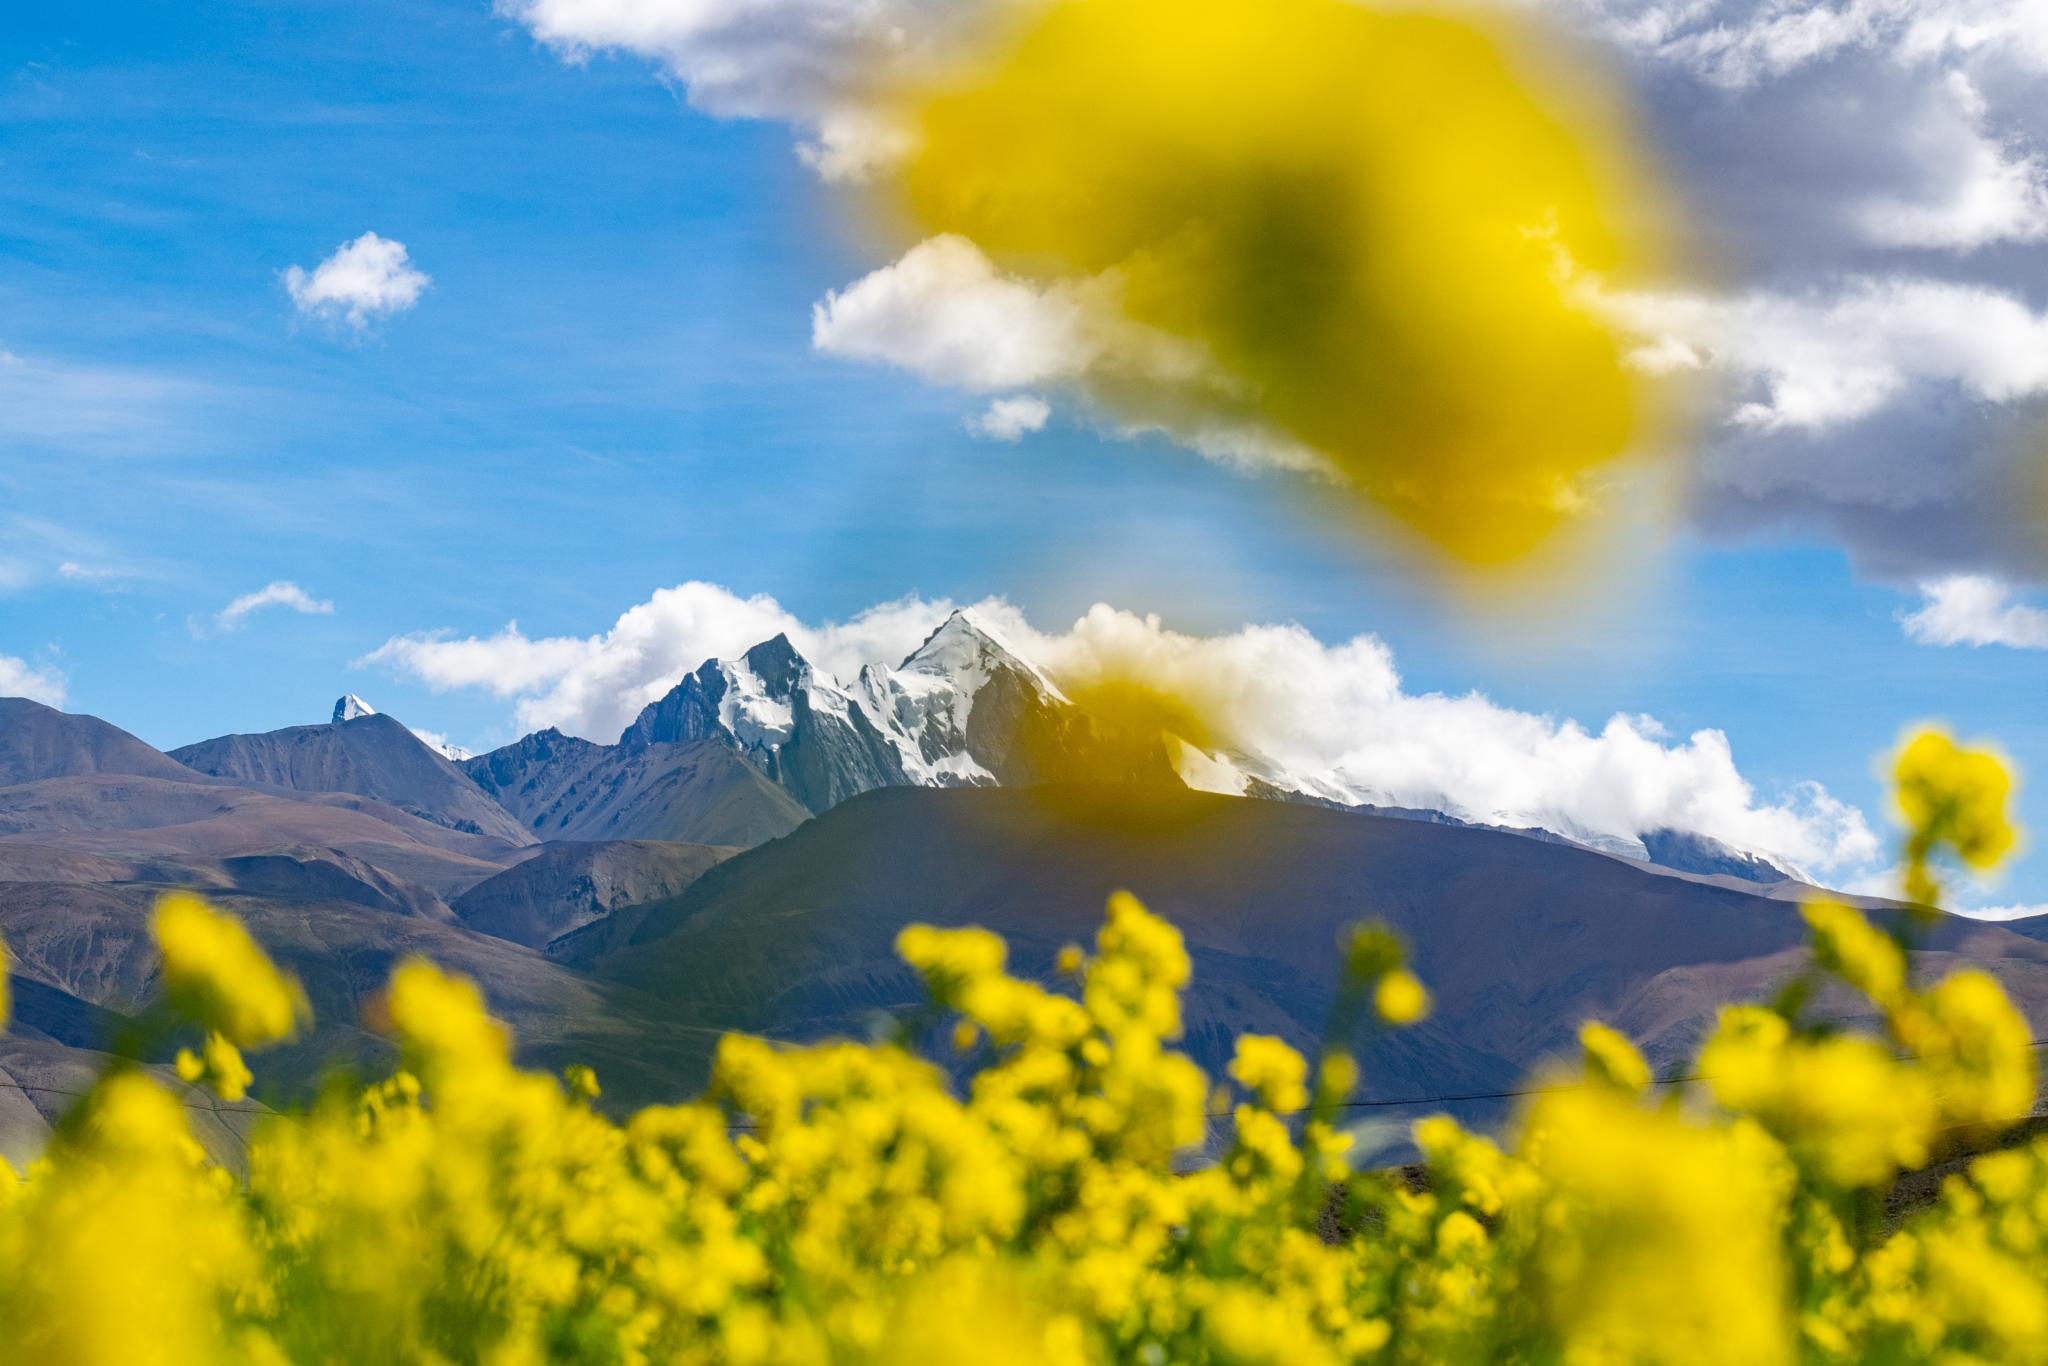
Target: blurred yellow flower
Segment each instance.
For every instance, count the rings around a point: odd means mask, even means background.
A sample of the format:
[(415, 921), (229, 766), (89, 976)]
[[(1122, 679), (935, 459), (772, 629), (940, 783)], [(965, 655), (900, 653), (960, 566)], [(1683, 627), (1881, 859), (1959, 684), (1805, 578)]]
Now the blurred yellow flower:
[(1282, 1114), (1305, 1109), (1310, 1099), (1306, 1083), (1307, 1063), (1297, 1051), (1278, 1038), (1244, 1033), (1237, 1038), (1234, 1058), (1229, 1067), (1230, 1075), (1238, 1084), (1254, 1094), (1266, 1109)]
[(1383, 975), (1374, 986), (1373, 995), (1374, 1008), (1381, 1019), (1388, 1024), (1399, 1026), (1411, 1024), (1425, 1017), (1431, 1008), (1430, 994), (1418, 978), (1405, 968), (1398, 968)]
[(1946, 848), (1971, 869), (1986, 872), (2001, 863), (2017, 842), (2019, 833), (2007, 812), (2014, 779), (2009, 762), (1992, 750), (1961, 748), (1945, 731), (1929, 728), (1915, 733), (1901, 748), (1893, 765), (1896, 802), (1909, 831), (1906, 850), (1905, 892), (1908, 900), (1932, 906), (1939, 900), (1940, 888), (1930, 866), (1931, 857)]
[(1653, 1075), (1642, 1055), (1623, 1034), (1597, 1021), (1587, 1021), (1581, 1027), (1579, 1035), (1587, 1077), (1636, 1094), (1647, 1092)]
[(922, 231), (968, 239), (1000, 267), (1062, 294), (1096, 356), (1085, 375), (1092, 396), (1134, 425), (1243, 433), (1241, 444), (1307, 448), (1356, 496), (1467, 563), (1513, 560), (1595, 507), (1600, 467), (1656, 445), (1655, 409), (1617, 331), (1584, 296), (1588, 280), (1641, 281), (1665, 255), (1656, 190), (1630, 143), (1628, 117), (1586, 61), (1550, 71), (1547, 45), (1503, 11), (1383, 9), (1341, 0), (1096, 0), (1015, 7), (988, 60), (905, 100), (915, 148), (901, 184), (905, 208)]
[(256, 1047), (290, 1037), (309, 1011), (297, 981), (278, 970), (238, 921), (187, 893), (171, 893), (158, 900), (152, 928), (162, 957), (166, 993), (174, 1009), (188, 1019), (242, 1047)]

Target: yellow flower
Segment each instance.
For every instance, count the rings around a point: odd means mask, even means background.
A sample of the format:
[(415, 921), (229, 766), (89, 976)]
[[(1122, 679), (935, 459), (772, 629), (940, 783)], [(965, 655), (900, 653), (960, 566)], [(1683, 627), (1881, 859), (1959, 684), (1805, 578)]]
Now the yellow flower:
[(1353, 927), (1344, 944), (1345, 973), (1350, 982), (1361, 983), (1373, 981), (1401, 967), (1405, 958), (1403, 946), (1391, 930), (1380, 924), (1368, 924)]
[(1907, 967), (1904, 953), (1892, 938), (1871, 926), (1858, 910), (1836, 901), (1821, 898), (1806, 902), (1801, 911), (1813, 931), (1815, 962), (1842, 978), (1880, 1006), (1888, 1007), (1898, 1000), (1906, 985)]
[(1588, 1077), (1625, 1091), (1638, 1094), (1647, 1091), (1653, 1077), (1646, 1062), (1626, 1036), (1598, 1021), (1588, 1021), (1581, 1025), (1579, 1036), (1583, 1052), (1585, 1069)]
[(1375, 985), (1373, 996), (1374, 1007), (1380, 1018), (1389, 1025), (1402, 1026), (1417, 1022), (1428, 1014), (1431, 1007), (1430, 995), (1419, 979), (1405, 968), (1397, 968), (1383, 975)]
[(182, 1047), (175, 1057), (175, 1070), (180, 1078), (189, 1083), (209, 1082), (222, 1097), (231, 1102), (243, 1099), (253, 1078), (238, 1049), (220, 1033), (209, 1031), (201, 1054)]
[(1787, 1188), (1767, 1139), (1741, 1127), (1695, 1126), (1667, 1109), (1644, 1109), (1636, 1098), (1603, 1087), (1547, 1091), (1534, 1102), (1524, 1124), (1544, 1134), (1538, 1171), (1546, 1186), (1545, 1236), (1532, 1266), (1541, 1301), (1568, 1360), (1771, 1363), (1790, 1360), (1794, 1333), (1779, 1241)]
[[(1769, 1009), (1729, 1006), (1701, 1057), (1715, 1106), (1649, 1099), (1644, 1060), (1615, 1030), (1589, 1023), (1581, 1034), (1591, 1084), (1539, 1090), (1504, 1143), (1435, 1116), (1415, 1125), (1427, 1187), (1347, 1168), (1353, 1134), (1281, 1117), (1310, 1101), (1309, 1065), (1277, 1037), (1241, 1035), (1229, 1074), (1250, 1093), (1219, 1162), (1190, 1169), (1210, 1079), (1168, 1044), (1189, 966), (1178, 932), (1127, 896), (1114, 902), (1076, 1002), (1007, 975), (996, 936), (931, 930), (904, 945), (984, 1038), (962, 1079), (896, 1045), (722, 1038), (705, 1095), (614, 1121), (597, 1110), (591, 1071), (523, 1072), (474, 984), (414, 960), (393, 973), (388, 1016), (414, 1069), (260, 1124), (247, 1136), (245, 1180), (208, 1164), (179, 1099), (135, 1063), (114, 1063), (22, 1179), (0, 1166), (0, 1356), (97, 1366), (136, 1362), (469, 1361), (500, 1366), (573, 1357), (641, 1366), (878, 1366), (927, 1361), (1143, 1362), (2041, 1360), (2048, 1339), (2048, 1139), (1979, 1159), (1890, 1238), (1861, 1236), (1852, 1217), (1899, 1167), (1926, 1160), (1938, 1132), (2010, 1119), (2034, 1094), (2026, 1025), (1990, 977), (1970, 969), (1919, 992), (1899, 977), (1889, 944), (1850, 912), (1813, 912), (1817, 953), (1880, 997), (1891, 1038), (1807, 1029)], [(239, 1096), (251, 1078), (233, 1037), (214, 1027), (177, 1070)], [(1320, 1100), (1354, 1086), (1357, 1064), (1333, 1046), (1313, 1079)]]
[(601, 1094), (601, 1088), (594, 1070), (585, 1064), (571, 1064), (563, 1070), (563, 1078), (571, 1096), (586, 1103), (596, 1100)]
[(1702, 1050), (1699, 1064), (1717, 1101), (1729, 1110), (1752, 1117), (1774, 1135), (1823, 1182), (1846, 1187), (1871, 1187), (1892, 1178), (1898, 1170), (1926, 1162), (1938, 1122), (1935, 1098), (1923, 1072), (1900, 1064), (1878, 1040), (1860, 1036), (1798, 1037), (1780, 1015), (1756, 1005), (1723, 1007), (1717, 1029)]
[(1279, 1038), (1254, 1034), (1241, 1034), (1236, 1041), (1234, 1058), (1228, 1069), (1233, 1079), (1256, 1096), (1266, 1109), (1282, 1114), (1307, 1108), (1309, 1095), (1306, 1085), (1307, 1063), (1298, 1052)]
[(1946, 847), (1971, 868), (1984, 872), (1998, 865), (2017, 843), (2018, 831), (2006, 812), (2013, 783), (2009, 762), (1990, 749), (1965, 749), (1942, 730), (1930, 728), (1916, 733), (1901, 748), (1894, 765), (1895, 794), (1899, 809), (1908, 827), (1906, 893), (1909, 900), (1931, 905), (1939, 899), (1939, 886), (1928, 865), (1932, 855)]
[(164, 977), (170, 1004), (183, 1015), (239, 1046), (256, 1047), (290, 1037), (301, 1019), (309, 1018), (308, 1006), (296, 980), (278, 970), (239, 922), (186, 893), (171, 893), (158, 900), (152, 928), (163, 958)]
[(388, 1009), (393, 1028), (409, 1050), (436, 1068), (495, 1067), (509, 1059), (509, 1041), (503, 1026), (488, 1016), (480, 990), (467, 978), (446, 975), (426, 960), (414, 958), (403, 963), (394, 971), (388, 993)]
[(1360, 1074), (1357, 1063), (1349, 1053), (1340, 1049), (1332, 1049), (1324, 1055), (1318, 1069), (1319, 1096), (1327, 1102), (1340, 1103), (1348, 1100), (1359, 1084)]

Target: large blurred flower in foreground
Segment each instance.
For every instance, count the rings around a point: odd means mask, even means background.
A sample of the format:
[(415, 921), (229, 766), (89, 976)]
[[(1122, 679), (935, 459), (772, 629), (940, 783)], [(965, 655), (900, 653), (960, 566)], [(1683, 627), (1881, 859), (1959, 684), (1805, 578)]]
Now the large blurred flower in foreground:
[(1658, 257), (1653, 194), (1626, 144), (1616, 109), (1578, 73), (1572, 95), (1526, 31), (1415, 12), (1386, 13), (1344, 0), (1069, 0), (1038, 9), (985, 60), (901, 99), (911, 153), (892, 185), (921, 244), (818, 306), (814, 337), (823, 349), (904, 364), (933, 379), (982, 390), (1069, 385), (1127, 429), (1159, 429), (1202, 452), (1243, 463), (1320, 471), (1464, 562), (1515, 559), (1597, 508), (1613, 462), (1657, 444), (1648, 402), (1623, 338), (1594, 302), (1595, 292), (1642, 277)]

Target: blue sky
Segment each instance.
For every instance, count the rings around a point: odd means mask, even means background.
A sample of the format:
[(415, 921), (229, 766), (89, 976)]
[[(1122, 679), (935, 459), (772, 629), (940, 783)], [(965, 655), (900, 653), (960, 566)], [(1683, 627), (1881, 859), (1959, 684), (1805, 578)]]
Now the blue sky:
[[(2048, 774), (2038, 650), (1916, 644), (1900, 628), (1922, 576), (1992, 570), (2024, 585), (2027, 565), (1884, 554), (1885, 528), (1816, 508), (1813, 487), (1751, 516), (1729, 508), (1771, 501), (1753, 482), (1725, 481), (1628, 587), (1566, 614), (1542, 641), (1465, 611), (1403, 558), (1303, 516), (1285, 482), (1204, 462), (1161, 438), (1114, 438), (1060, 405), (1047, 429), (1013, 445), (976, 439), (963, 427), (983, 398), (813, 349), (812, 304), (887, 260), (848, 228), (847, 195), (800, 163), (786, 122), (711, 118), (690, 105), (685, 59), (605, 50), (573, 62), (479, 0), (90, 6), (19, 0), (0, 21), (0, 655), (63, 681), (65, 706), (103, 716), (159, 745), (319, 719), (344, 689), (476, 749), (514, 738), (514, 707), (485, 689), (434, 690), (423, 677), (350, 662), (411, 631), (589, 637), (663, 586), (697, 578), (768, 596), (805, 621), (838, 620), (905, 594), (964, 602), (1000, 595), (1053, 631), (1101, 599), (1195, 633), (1291, 619), (1329, 643), (1371, 631), (1391, 646), (1409, 692), (1480, 690), (1502, 706), (1602, 722), (1613, 711), (1652, 713), (1674, 734), (1724, 729), (1743, 773), (1765, 794), (1808, 779), (1883, 819), (1874, 759), (1910, 721), (1941, 716)], [(300, 314), (283, 281), (369, 230), (401, 243), (432, 282), (415, 305), (362, 328)], [(285, 579), (333, 610), (261, 609), (227, 630), (216, 616), (234, 598)], [(2048, 857), (2021, 865), (1997, 899), (2048, 901)], [(2035, 245), (1998, 247), (2022, 298)], [(1671, 152), (1701, 175), (1732, 175), (1696, 145)], [(2029, 824), (2048, 831), (2048, 784), (2025, 796)]]

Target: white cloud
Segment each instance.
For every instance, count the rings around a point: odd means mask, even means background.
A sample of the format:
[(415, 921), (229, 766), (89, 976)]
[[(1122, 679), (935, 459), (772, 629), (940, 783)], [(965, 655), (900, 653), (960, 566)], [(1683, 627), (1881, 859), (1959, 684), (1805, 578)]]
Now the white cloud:
[(1839, 4), (1775, 0), (1569, 0), (1557, 7), (1580, 15), (1595, 30), (1628, 50), (1734, 90), (1780, 79), (1848, 52), (1864, 52), (1901, 64), (1925, 63), (1991, 51), (2038, 70), (2048, 66), (2048, 15), (2028, 0), (1846, 0)]
[(239, 629), (251, 613), (272, 606), (284, 607), (298, 613), (312, 615), (331, 615), (334, 611), (333, 602), (315, 599), (297, 584), (286, 580), (274, 581), (255, 591), (239, 596), (216, 614), (214, 620), (216, 626), (224, 630)]
[(402, 312), (413, 307), (431, 282), (428, 276), (412, 266), (405, 244), (368, 232), (342, 245), (310, 272), (294, 264), (284, 273), (286, 287), (300, 314), (327, 319), (345, 319), (353, 328), (362, 329), (375, 319)]
[(1889, 247), (1923, 247), (1965, 252), (2002, 241), (2032, 241), (2048, 235), (2048, 191), (2042, 161), (1990, 131), (1988, 104), (1967, 72), (1950, 71), (1911, 121), (1899, 159), (1923, 167), (1928, 184), (1889, 187), (1852, 203), (1849, 213), (1870, 241)]
[(929, 69), (957, 53), (1004, 0), (747, 0), (743, 3), (711, 3), (707, 0), (498, 0), (497, 10), (573, 61), (601, 51), (626, 52), (657, 62), (686, 86), (692, 105), (718, 116), (780, 119), (813, 133), (801, 148), (805, 160), (829, 179), (857, 179), (900, 154), (908, 142), (905, 133), (874, 107), (868, 93)]
[(1051, 415), (1051, 405), (1036, 395), (1019, 395), (994, 399), (984, 412), (968, 419), (966, 425), (972, 434), (998, 442), (1015, 443), (1025, 435), (1043, 430)]
[(1919, 587), (1925, 602), (1917, 609), (1899, 617), (1906, 636), (1919, 643), (1940, 646), (1970, 645), (2000, 645), (2020, 649), (2048, 649), (2048, 609), (2016, 601), (2013, 587), (1996, 577), (1978, 574), (1959, 574), (1925, 582)]
[(0, 348), (0, 439), (12, 446), (41, 446), (68, 452), (157, 455), (191, 448), (209, 410), (223, 407), (232, 394), (209, 385), (150, 370), (20, 353)]
[(1103, 349), (1094, 301), (1080, 287), (1043, 288), (999, 273), (975, 244), (956, 235), (942, 235), (918, 244), (896, 262), (878, 269), (840, 291), (829, 292), (813, 309), (813, 346), (824, 353), (897, 365), (935, 383), (984, 392), (1076, 378), (1099, 361)]
[(52, 707), (63, 707), (67, 694), (67, 680), (61, 671), (50, 665), (35, 666), (20, 658), (0, 653), (0, 696), (25, 697)]
[(813, 347), (825, 353), (897, 365), (935, 383), (981, 393), (1075, 380), (1104, 379), (1181, 389), (1228, 388), (1196, 344), (1128, 320), (1118, 303), (1122, 281), (1113, 273), (1041, 286), (1000, 272), (974, 242), (947, 233), (920, 242), (897, 261), (874, 271), (840, 291), (831, 291), (813, 309)]
[(1730, 421), (1758, 431), (1794, 429), (1816, 432), (1860, 420), (1929, 386), (1942, 386), (1994, 402), (2005, 402), (2048, 391), (2048, 318), (2011, 293), (1981, 286), (1913, 278), (1865, 277), (1829, 289), (1790, 293), (1759, 291), (1724, 297), (1696, 294), (1606, 295), (1602, 303), (1618, 320), (1644, 338), (1644, 351), (1658, 358), (1697, 355), (1701, 364), (1749, 386), (1731, 411)]
[(2048, 904), (2008, 904), (1977, 907), (1948, 907), (1956, 914), (1975, 919), (1993, 922), (2003, 922), (2044, 915), (2048, 915)]
[(446, 632), (422, 632), (393, 638), (355, 663), (382, 665), (417, 677), (436, 690), (481, 689), (515, 702), (516, 723), (531, 730), (553, 726), (584, 737), (611, 743), (641, 710), (708, 658), (728, 658), (784, 632), (808, 659), (833, 676), (851, 678), (863, 663), (879, 660), (895, 663), (914, 649), (954, 605), (909, 597), (866, 609), (845, 622), (808, 626), (766, 594), (743, 598), (717, 585), (693, 581), (656, 591), (649, 600), (628, 610), (606, 631), (587, 637), (528, 637), (514, 621), (493, 636), (457, 638)]
[[(1570, 720), (1507, 709), (1478, 694), (1409, 693), (1386, 646), (1370, 634), (1330, 646), (1295, 625), (1259, 625), (1212, 637), (1177, 634), (1153, 619), (1099, 605), (1062, 633), (1036, 631), (1016, 608), (998, 600), (975, 606), (1056, 679), (1084, 683), (1093, 675), (1140, 676), (1195, 704), (1226, 744), (1274, 763), (1350, 800), (1442, 808), (1475, 820), (1554, 829), (1617, 845), (1664, 826), (1697, 832), (1820, 874), (1858, 868), (1875, 860), (1877, 844), (1862, 814), (1811, 783), (1767, 799), (1743, 779), (1724, 733), (1704, 729), (1675, 742), (1649, 717), (1615, 716), (1595, 731)], [(530, 639), (513, 626), (489, 638), (428, 633), (395, 638), (363, 660), (414, 675), (436, 688), (481, 688), (515, 703), (517, 722), (612, 741), (637, 712), (709, 656), (730, 657), (781, 631), (820, 668), (845, 680), (867, 662), (897, 663), (943, 619), (953, 604), (907, 596), (839, 622), (809, 627), (765, 595), (743, 598), (715, 585), (694, 581), (657, 592), (597, 636)]]
[(411, 733), (424, 744), (452, 762), (457, 762), (474, 756), (473, 752), (464, 747), (452, 743), (444, 733), (417, 727), (408, 727)]
[[(2048, 904), (2015, 904), (1998, 902), (1996, 898), (1999, 888), (1998, 875), (1980, 876), (1963, 867), (1950, 866), (1941, 870), (1944, 881), (1942, 908), (1953, 914), (1984, 921), (2004, 921), (2048, 913)], [(1838, 890), (1851, 895), (1898, 900), (1904, 900), (1903, 884), (1905, 869), (1901, 863), (1873, 868), (1835, 884)]]
[(1664, 826), (1695, 832), (1816, 872), (1853, 867), (1875, 856), (1876, 842), (1862, 814), (1809, 783), (1771, 801), (1760, 798), (1738, 771), (1725, 733), (1708, 728), (1674, 743), (1651, 717), (1616, 715), (1595, 731), (1575, 721), (1503, 708), (1480, 694), (1408, 693), (1388, 648), (1370, 634), (1329, 646), (1295, 625), (1250, 625), (1230, 634), (1202, 637), (1167, 631), (1158, 620), (1098, 605), (1062, 635), (1042, 635), (1014, 616), (1005, 624), (1057, 679), (1084, 681), (1091, 675), (1144, 678), (1189, 701), (1228, 743), (1324, 785), (1329, 794), (1386, 805), (1432, 807), (1484, 822), (1546, 828), (1598, 841), (1625, 843)]
[[(1276, 469), (1330, 476), (1325, 458), (1260, 423), (1196, 344), (1129, 320), (1117, 304), (1121, 283), (1114, 273), (1042, 286), (1001, 273), (974, 243), (953, 234), (922, 241), (897, 260), (828, 295), (813, 309), (813, 347), (825, 353), (901, 367), (932, 383), (979, 393), (1064, 384), (1082, 391), (1113, 386), (1126, 419), (1110, 426), (1117, 437), (1161, 434), (1203, 457), (1245, 470)], [(1031, 415), (1029, 408), (1010, 413), (1003, 398), (979, 420)], [(1006, 440), (1007, 424), (970, 426), (982, 434)]]

